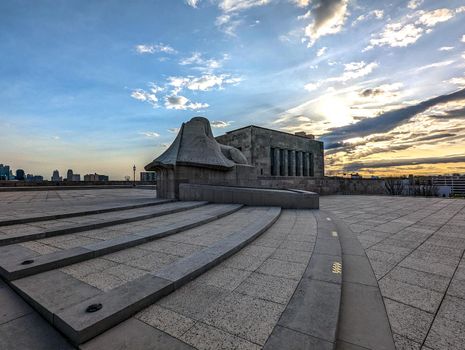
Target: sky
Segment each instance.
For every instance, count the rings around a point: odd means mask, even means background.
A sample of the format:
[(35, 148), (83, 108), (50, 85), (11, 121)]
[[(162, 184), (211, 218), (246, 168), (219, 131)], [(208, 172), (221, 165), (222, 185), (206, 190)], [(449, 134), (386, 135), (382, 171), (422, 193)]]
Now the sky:
[(0, 163), (48, 178), (56, 168), (63, 174), (70, 168), (82, 175), (95, 172), (108, 175), (115, 180), (131, 175), (133, 163), (140, 171), (172, 142), (181, 123), (199, 115), (210, 119), (215, 135), (251, 124), (289, 132), (304, 131), (325, 142), (326, 175), (339, 175), (357, 172), (364, 175), (436, 174), (465, 173), (465, 0), (418, 0), (396, 1), (329, 0), (138, 0), (132, 2), (111, 0), (61, 0), (21, 1), (5, 0), (0, 2)]

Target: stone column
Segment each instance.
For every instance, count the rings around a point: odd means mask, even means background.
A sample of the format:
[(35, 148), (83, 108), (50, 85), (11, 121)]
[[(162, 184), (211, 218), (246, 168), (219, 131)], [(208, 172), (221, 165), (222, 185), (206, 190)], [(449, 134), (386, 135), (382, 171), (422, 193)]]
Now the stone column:
[(284, 171), (282, 175), (283, 176), (288, 176), (288, 150), (283, 150), (283, 167)]
[(304, 155), (304, 176), (310, 176), (310, 156), (308, 152), (305, 152)]
[(303, 176), (303, 152), (299, 151), (298, 150), (297, 156), (298, 154), (298, 167), (299, 167), (297, 171), (297, 175), (299, 176)]
[(274, 150), (274, 176), (279, 176), (280, 172), (280, 157), (279, 150), (280, 149), (276, 148)]
[(313, 177), (314, 175), (314, 158), (312, 153), (310, 153), (309, 156), (309, 176)]
[(287, 175), (291, 176), (295, 176), (296, 167), (295, 160), (295, 151), (293, 150), (292, 150), (288, 152), (290, 152), (290, 173)]

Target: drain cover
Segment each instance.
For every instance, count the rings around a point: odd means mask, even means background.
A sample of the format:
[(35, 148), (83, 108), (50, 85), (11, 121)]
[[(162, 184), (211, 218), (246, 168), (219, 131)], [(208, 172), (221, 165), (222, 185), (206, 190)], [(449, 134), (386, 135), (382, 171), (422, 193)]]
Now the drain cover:
[(101, 309), (102, 308), (102, 304), (100, 303), (96, 303), (98, 304), (92, 304), (87, 307), (86, 312), (91, 313), (95, 312)]

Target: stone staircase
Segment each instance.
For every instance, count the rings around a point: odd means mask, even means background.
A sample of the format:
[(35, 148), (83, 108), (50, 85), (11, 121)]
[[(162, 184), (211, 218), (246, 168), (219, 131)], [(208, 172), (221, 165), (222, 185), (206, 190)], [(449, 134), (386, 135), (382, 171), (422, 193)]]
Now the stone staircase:
[[(87, 349), (115, 348), (128, 341), (127, 334), (137, 334), (130, 344), (135, 349), (140, 342), (149, 341), (150, 345), (178, 344), (180, 348), (203, 348), (189, 337), (197, 328), (210, 327), (227, 335), (238, 344), (245, 342), (259, 348), (273, 349), (292, 348), (289, 344), (308, 344), (307, 348), (334, 349), (336, 340), (342, 284), (341, 248), (336, 227), (329, 216), (318, 211), (246, 206), (238, 204), (216, 204), (204, 202), (160, 202), (135, 207), (106, 208), (102, 211), (72, 212), (54, 219), (40, 217), (27, 219), (27, 229), (23, 231), (25, 223), (0, 222), (0, 231), (6, 232), (0, 239), (0, 275), (8, 285), (74, 345)], [(192, 320), (194, 327), (182, 334), (144, 318), (150, 308), (160, 308)], [(254, 315), (253, 308), (240, 315), (241, 306), (233, 307), (228, 298), (267, 305), (256, 309), (257, 314), (270, 307), (274, 312), (259, 317), (248, 327), (250, 334), (241, 329)], [(187, 303), (166, 301), (193, 292), (199, 287), (207, 290)], [(217, 300), (225, 305), (214, 313), (210, 308), (216, 299), (208, 293), (212, 290), (222, 297)], [(204, 304), (194, 312), (188, 311)], [(222, 314), (230, 307), (229, 315)]]

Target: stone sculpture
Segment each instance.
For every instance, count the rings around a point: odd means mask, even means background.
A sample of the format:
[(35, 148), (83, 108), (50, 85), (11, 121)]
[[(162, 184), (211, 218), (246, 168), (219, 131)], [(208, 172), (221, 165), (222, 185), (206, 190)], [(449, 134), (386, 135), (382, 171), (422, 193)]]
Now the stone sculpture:
[(207, 118), (200, 117), (193, 117), (190, 121), (183, 123), (175, 140), (165, 152), (144, 168), (148, 171), (156, 171), (162, 168), (172, 168), (175, 166), (183, 166), (200, 167), (221, 170), (229, 170), (237, 164), (247, 164), (247, 160), (240, 150), (233, 147), (219, 144), (213, 136), (210, 124)]

